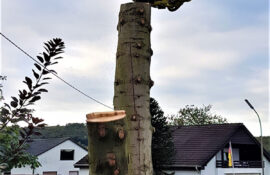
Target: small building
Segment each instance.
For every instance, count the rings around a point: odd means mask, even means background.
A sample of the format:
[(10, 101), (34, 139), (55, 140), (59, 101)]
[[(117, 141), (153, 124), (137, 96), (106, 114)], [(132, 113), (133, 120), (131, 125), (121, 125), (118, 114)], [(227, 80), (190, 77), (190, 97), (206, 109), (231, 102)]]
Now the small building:
[[(34, 139), (28, 142), (29, 146), (27, 152), (38, 157), (38, 161), (40, 162), (42, 166), (34, 170), (34, 174), (45, 175), (79, 175), (79, 168), (74, 168), (74, 164), (83, 157), (87, 153), (87, 149), (77, 144), (68, 138), (52, 138), (50, 139)], [(11, 175), (32, 175), (33, 170), (28, 166), (20, 168), (13, 168), (11, 171)]]
[[(260, 144), (257, 140), (242, 123), (236, 123), (232, 124), (219, 124), (211, 125), (189, 126), (173, 127), (173, 137), (176, 153), (174, 158), (172, 164), (163, 166), (165, 174), (184, 175), (261, 175), (262, 167), (261, 168)], [(80, 168), (79, 175), (88, 175), (89, 170), (88, 167), (88, 157), (87, 155), (73, 165), (77, 168)], [(270, 175), (270, 154), (264, 150), (264, 175)], [(232, 146), (232, 153), (234, 168), (228, 166), (228, 151), (230, 141)]]

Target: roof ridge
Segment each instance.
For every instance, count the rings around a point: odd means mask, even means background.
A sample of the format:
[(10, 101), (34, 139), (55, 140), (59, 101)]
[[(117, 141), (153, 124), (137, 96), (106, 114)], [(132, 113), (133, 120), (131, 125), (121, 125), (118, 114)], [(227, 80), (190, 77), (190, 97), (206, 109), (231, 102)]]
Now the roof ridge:
[(239, 125), (240, 126), (244, 124), (242, 123), (224, 123), (220, 124), (206, 124), (198, 125), (200, 124), (196, 125), (187, 125), (173, 126), (171, 127), (195, 127), (210, 126), (216, 126), (220, 125), (218, 126), (223, 125)]
[(56, 139), (70, 139), (70, 137), (50, 137), (48, 138), (32, 138), (28, 139), (31, 141), (32, 140), (43, 140)]

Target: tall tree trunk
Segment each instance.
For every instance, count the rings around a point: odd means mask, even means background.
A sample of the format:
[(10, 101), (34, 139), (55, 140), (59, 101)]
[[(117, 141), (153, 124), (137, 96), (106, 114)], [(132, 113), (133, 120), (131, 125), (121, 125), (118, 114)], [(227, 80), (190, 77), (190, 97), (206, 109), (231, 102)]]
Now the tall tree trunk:
[(114, 97), (114, 108), (117, 110), (126, 110), (126, 118), (112, 122), (100, 123), (88, 123), (88, 135), (90, 175), (153, 175), (151, 151), (152, 131), (150, 109), (150, 100), (149, 93), (153, 82), (150, 77), (150, 63), (152, 52), (150, 45), (150, 36), (151, 28), (150, 24), (151, 6), (149, 3), (132, 3), (122, 4), (119, 15), (119, 22), (117, 28), (119, 32), (118, 48), (117, 48)]
[(118, 32), (119, 30), (116, 64), (114, 102), (115, 109), (126, 110), (127, 117), (123, 120), (125, 131), (127, 131), (127, 135), (125, 145), (125, 151), (128, 158), (128, 175), (149, 175), (153, 174), (152, 165), (151, 149), (152, 131), (150, 109), (149, 110), (150, 102), (150, 87), (154, 84), (150, 77), (150, 64), (152, 53), (150, 44), (151, 20), (151, 5), (148, 3), (140, 3), (132, 3), (122, 4), (119, 15)]

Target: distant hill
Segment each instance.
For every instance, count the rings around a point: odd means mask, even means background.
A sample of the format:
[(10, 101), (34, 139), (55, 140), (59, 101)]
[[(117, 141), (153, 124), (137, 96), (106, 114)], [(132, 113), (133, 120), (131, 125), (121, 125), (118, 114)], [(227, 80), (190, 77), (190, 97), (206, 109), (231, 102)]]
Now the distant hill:
[(86, 124), (82, 123), (71, 123), (64, 126), (58, 126), (60, 125), (54, 126), (50, 126), (37, 130), (42, 134), (39, 136), (35, 136), (32, 138), (52, 138), (65, 137), (69, 137), (75, 142), (83, 146), (87, 147), (88, 143), (87, 129)]
[[(267, 136), (263, 137), (263, 145), (266, 150), (270, 153), (270, 136)], [(256, 137), (256, 138), (260, 143), (260, 137)]]
[[(81, 145), (87, 147), (88, 143), (87, 129), (86, 124), (82, 123), (71, 123), (64, 126), (58, 126), (60, 125), (54, 126), (50, 126), (39, 130), (39, 132), (43, 135), (39, 136), (35, 136), (34, 138), (46, 138), (65, 137), (70, 137), (72, 140)], [(270, 154), (270, 136), (265, 136), (267, 137), (263, 137), (263, 141), (264, 147)], [(260, 138), (259, 137), (255, 137), (259, 140), (260, 142)]]

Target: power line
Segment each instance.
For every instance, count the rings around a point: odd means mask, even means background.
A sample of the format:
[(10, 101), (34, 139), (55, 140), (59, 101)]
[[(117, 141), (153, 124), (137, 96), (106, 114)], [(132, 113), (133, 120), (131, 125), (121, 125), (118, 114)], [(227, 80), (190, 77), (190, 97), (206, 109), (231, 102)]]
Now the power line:
[[(71, 84), (69, 83), (65, 80), (53, 72), (50, 73), (52, 74), (57, 78), (63, 82), (67, 85), (75, 90), (84, 96), (90, 99), (95, 102), (100, 104), (110, 109), (114, 110), (113, 108), (107, 105), (92, 97), (88, 95)], [(31, 59), (35, 62), (41, 66), (47, 71), (50, 71), (45, 67), (29, 54), (16, 44), (12, 41), (6, 36), (1, 32), (0, 31), (0, 35), (4, 38), (14, 46), (22, 52)]]

